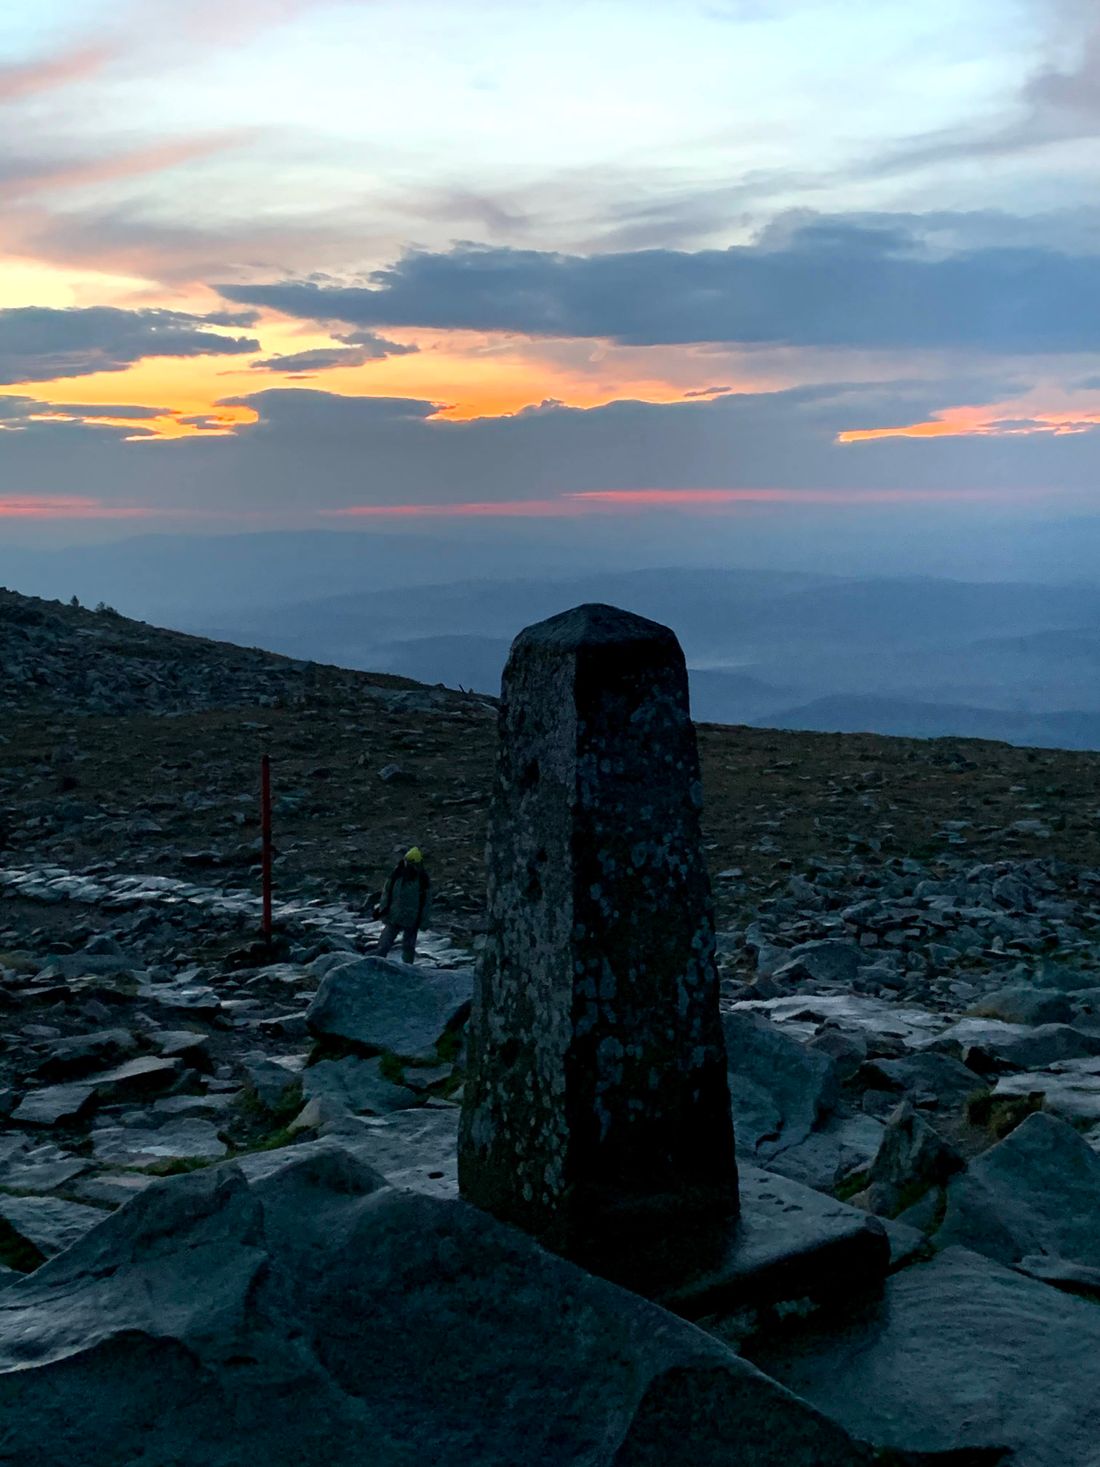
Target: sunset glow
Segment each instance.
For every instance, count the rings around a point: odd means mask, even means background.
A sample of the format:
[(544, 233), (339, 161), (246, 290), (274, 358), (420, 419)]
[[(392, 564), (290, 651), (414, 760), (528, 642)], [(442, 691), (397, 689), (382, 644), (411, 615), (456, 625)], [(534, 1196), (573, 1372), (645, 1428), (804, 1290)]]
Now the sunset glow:
[[(39, 13), (17, 0), (0, 25), (0, 492), (5, 523), (141, 518), (218, 527), (675, 513), (697, 522), (753, 506), (794, 517), (803, 506), (942, 506), (1088, 495), (1100, 478), (1085, 458), (1100, 422), (1100, 372), (1090, 304), (1100, 292), (1094, 229), (1080, 203), (1089, 134), (1072, 99), (1091, 94), (1090, 51), (1044, 0), (1022, 0), (1030, 23), (1005, 29), (999, 0), (912, 7), (886, 0), (870, 15), (839, 6), (730, 1), (691, 7), (563, 0), (549, 28), (540, 8), (449, 0), (248, 0), (230, 14), (214, 0), (141, 6), (54, 0)], [(365, 89), (363, 59), (382, 56)]]

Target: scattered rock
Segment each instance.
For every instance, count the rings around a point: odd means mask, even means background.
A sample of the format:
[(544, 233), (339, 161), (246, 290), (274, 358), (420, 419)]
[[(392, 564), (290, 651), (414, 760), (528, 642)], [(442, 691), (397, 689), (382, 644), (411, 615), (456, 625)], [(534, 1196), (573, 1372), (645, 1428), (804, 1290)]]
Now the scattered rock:
[(1027, 985), (1013, 985), (986, 995), (966, 1012), (970, 1015), (1000, 1020), (1016, 1025), (1040, 1025), (1069, 1023), (1074, 1018), (1074, 1006), (1064, 994), (1048, 989), (1040, 989)]
[(137, 1043), (133, 1035), (124, 1029), (110, 1029), (55, 1040), (49, 1047), (49, 1051), (39, 1064), (36, 1073), (46, 1080), (69, 1079), (86, 1075), (107, 1065), (117, 1064), (128, 1059), (137, 1052)]
[(1091, 1035), (1065, 1024), (1044, 1024), (1032, 1028), (991, 1019), (966, 1018), (947, 1029), (929, 1045), (933, 1050), (960, 1058), (968, 1067), (983, 1073), (1004, 1069), (1034, 1069), (1048, 1066), (1056, 1062), (1100, 1055), (1100, 1035)]
[(908, 1101), (903, 1101), (889, 1118), (879, 1149), (868, 1171), (868, 1187), (851, 1201), (883, 1216), (894, 1217), (908, 1209), (932, 1187), (943, 1183), (964, 1166), (963, 1158), (914, 1109)]
[(323, 1060), (305, 1069), (301, 1076), (302, 1091), (307, 1099), (327, 1096), (346, 1106), (351, 1112), (383, 1115), (417, 1105), (418, 1099), (409, 1089), (384, 1078), (380, 1072), (380, 1060), (351, 1055), (338, 1060)]
[(869, 1088), (884, 1088), (894, 1092), (903, 1092), (913, 1105), (923, 1108), (956, 1108), (987, 1085), (982, 1076), (948, 1055), (931, 1052), (918, 1052), (895, 1060), (879, 1059), (868, 1061), (860, 1071), (861, 1082)]
[(96, 1088), (91, 1085), (68, 1084), (54, 1086), (29, 1092), (11, 1114), (11, 1119), (22, 1124), (47, 1127), (79, 1119), (92, 1109), (96, 1100)]
[(247, 1088), (263, 1108), (273, 1112), (285, 1110), (302, 1092), (302, 1077), (299, 1071), (276, 1059), (268, 1058), (261, 1053), (244, 1059), (243, 1068), (247, 1078)]
[(155, 1130), (134, 1126), (103, 1127), (92, 1134), (95, 1159), (103, 1163), (139, 1167), (179, 1161), (220, 1159), (226, 1155), (227, 1148), (213, 1123), (195, 1118), (186, 1117), (171, 1122)]
[(16, 1196), (0, 1193), (0, 1220), (26, 1241), (44, 1257), (50, 1257), (66, 1248), (104, 1218), (102, 1209), (48, 1197)]
[(725, 1013), (722, 1020), (729, 1068), (729, 1082), (736, 1137), (744, 1153), (766, 1160), (804, 1141), (839, 1099), (839, 1084), (835, 1063), (829, 1055), (804, 1045), (768, 1020), (746, 1012)]

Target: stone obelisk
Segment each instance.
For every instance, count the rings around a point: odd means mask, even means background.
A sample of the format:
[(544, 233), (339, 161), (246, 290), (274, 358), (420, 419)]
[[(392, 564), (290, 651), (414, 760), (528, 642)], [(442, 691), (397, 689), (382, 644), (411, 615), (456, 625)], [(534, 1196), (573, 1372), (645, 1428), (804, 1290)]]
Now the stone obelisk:
[(605, 605), (584, 605), (526, 629), (513, 644), (503, 680), (499, 753), (488, 841), (489, 931), (475, 990), (459, 1149), (460, 1188), (465, 1199), (530, 1232), (555, 1250), (636, 1287), (705, 1265), (708, 1252), (726, 1238), (738, 1208), (737, 1176), (714, 952), (713, 907), (700, 844), (701, 777), (682, 650), (670, 629)]

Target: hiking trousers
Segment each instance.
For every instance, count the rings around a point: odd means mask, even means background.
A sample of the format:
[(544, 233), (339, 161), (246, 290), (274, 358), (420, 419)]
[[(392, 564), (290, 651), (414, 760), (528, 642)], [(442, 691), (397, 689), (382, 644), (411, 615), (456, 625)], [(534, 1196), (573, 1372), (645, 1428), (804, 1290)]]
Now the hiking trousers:
[(401, 946), (402, 960), (408, 964), (414, 964), (418, 927), (403, 927), (393, 923), (386, 923), (380, 936), (376, 950), (378, 955), (384, 957), (388, 955), (399, 934), (401, 935)]

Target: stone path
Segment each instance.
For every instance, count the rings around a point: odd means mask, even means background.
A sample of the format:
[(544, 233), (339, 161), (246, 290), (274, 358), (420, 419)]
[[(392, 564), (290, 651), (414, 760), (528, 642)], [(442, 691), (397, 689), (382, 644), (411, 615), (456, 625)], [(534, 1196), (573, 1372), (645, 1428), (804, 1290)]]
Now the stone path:
[[(238, 915), (254, 919), (258, 929), (261, 912), (260, 897), (239, 889), (222, 890), (163, 876), (124, 874), (90, 874), (71, 871), (58, 866), (0, 868), (0, 894), (52, 904), (71, 901), (121, 912), (141, 905), (153, 909), (189, 906), (223, 915)], [(383, 924), (353, 911), (346, 904), (300, 899), (276, 901), (273, 910), (275, 924), (291, 923), (351, 942), (372, 941), (380, 934)], [(469, 955), (458, 950), (441, 933), (423, 932), (418, 942), (418, 954), (438, 967), (465, 966)]]

